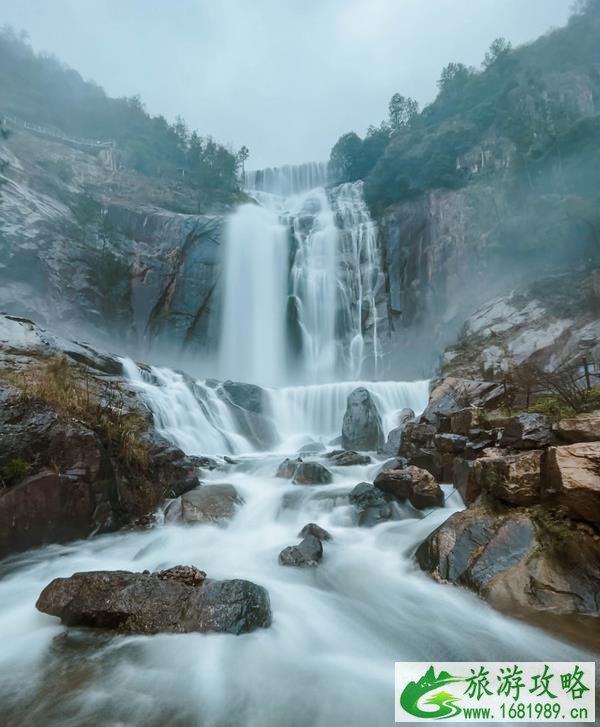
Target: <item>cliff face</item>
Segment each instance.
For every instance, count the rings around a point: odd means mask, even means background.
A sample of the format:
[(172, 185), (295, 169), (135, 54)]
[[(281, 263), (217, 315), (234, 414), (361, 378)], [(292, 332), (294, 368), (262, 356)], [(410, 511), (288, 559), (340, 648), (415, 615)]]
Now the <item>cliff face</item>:
[(90, 338), (140, 354), (166, 346), (179, 352), (214, 349), (217, 333), (219, 289), (219, 256), (222, 214), (194, 214), (170, 211), (151, 203), (158, 199), (175, 207), (191, 209), (201, 203), (185, 197), (184, 191), (157, 179), (146, 178), (121, 165), (116, 151), (78, 149), (57, 141), (37, 138), (23, 130), (12, 132), (1, 153), (8, 164), (0, 202), (0, 308), (74, 334), (83, 329)]

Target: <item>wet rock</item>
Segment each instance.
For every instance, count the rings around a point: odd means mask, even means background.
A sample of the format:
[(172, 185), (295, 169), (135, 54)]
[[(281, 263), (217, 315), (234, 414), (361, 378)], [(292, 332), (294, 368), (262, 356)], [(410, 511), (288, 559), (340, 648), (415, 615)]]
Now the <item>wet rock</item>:
[(298, 535), (298, 537), (304, 538), (308, 535), (312, 535), (322, 541), (325, 540), (331, 540), (332, 538), (331, 534), (323, 528), (317, 524), (313, 523), (309, 523), (304, 526)]
[(391, 430), (388, 435), (386, 442), (382, 449), (382, 453), (396, 456), (399, 454), (402, 436), (407, 424), (415, 419), (415, 414), (413, 410), (409, 408), (405, 408), (400, 411), (398, 418), (398, 426)]
[(563, 506), (573, 518), (586, 520), (593, 523), (600, 523), (600, 442), (590, 442), (548, 448), (543, 459), (542, 498)]
[(279, 563), (284, 566), (307, 567), (314, 567), (319, 563), (323, 555), (323, 547), (320, 539), (311, 534), (305, 536), (298, 546), (289, 546), (282, 550), (279, 556)]
[(555, 424), (553, 428), (557, 437), (561, 442), (570, 443), (587, 442), (600, 441), (600, 410), (591, 412), (582, 413), (570, 418), (561, 420)]
[(475, 429), (470, 432), (468, 441), (464, 451), (464, 456), (471, 459), (479, 457), (485, 449), (494, 446), (497, 440), (496, 433), (493, 431), (481, 429)]
[(530, 505), (540, 501), (541, 471), (542, 450), (532, 450), (517, 454), (496, 455), (478, 459), (474, 464), (474, 471), (480, 488), (494, 498), (511, 505)]
[(403, 469), (409, 466), (409, 462), (407, 458), (399, 456), (386, 460), (377, 472), (377, 475), (386, 470)]
[(458, 454), (464, 451), (468, 441), (467, 437), (461, 435), (448, 433), (441, 434), (437, 434), (434, 438), (435, 447), (441, 452), (453, 454)]
[(494, 382), (466, 379), (451, 377), (447, 377), (436, 382), (431, 392), (429, 402), (427, 407), (421, 416), (421, 421), (438, 426), (440, 417), (449, 417), (470, 407), (484, 408), (492, 406), (501, 400), (504, 394), (502, 385)]
[(416, 557), (420, 567), (436, 579), (469, 588), (501, 610), (528, 615), (535, 615), (541, 612), (559, 614), (575, 614), (593, 616), (589, 629), (594, 630), (598, 613), (597, 584), (600, 577), (600, 542), (588, 533), (571, 528), (566, 521), (564, 528), (564, 537), (558, 541), (554, 531), (546, 530), (543, 521), (533, 521), (527, 511), (516, 511), (512, 514), (500, 515), (481, 507), (475, 507), (454, 514), (430, 535), (417, 549)]
[(278, 442), (279, 438), (272, 419), (264, 414), (263, 407), (264, 392), (259, 386), (237, 382), (225, 381), (217, 390), (218, 396), (226, 403), (229, 410), (236, 420), (240, 432), (261, 449), (268, 449)]
[(299, 464), (301, 464), (303, 460), (300, 458), (293, 460), (287, 458), (281, 462), (275, 474), (275, 477), (285, 479), (290, 479), (293, 477), (296, 470)]
[(230, 402), (246, 410), (258, 414), (262, 414), (264, 407), (264, 391), (260, 386), (228, 380), (221, 385), (226, 394)]
[(432, 475), (427, 471), (415, 466), (410, 466), (401, 470), (385, 470), (377, 476), (374, 482), (375, 487), (401, 501), (408, 498), (414, 508), (421, 509), (443, 506), (444, 500), (443, 492)]
[(451, 414), (450, 417), (450, 431), (451, 433), (465, 436), (469, 434), (471, 430), (478, 427), (480, 418), (480, 410), (476, 407), (467, 407)]
[(310, 485), (329, 484), (333, 481), (333, 477), (330, 471), (324, 466), (317, 462), (308, 461), (299, 463), (296, 468), (292, 480), (293, 484), (302, 485)]
[(367, 455), (358, 453), (354, 451), (335, 450), (326, 454), (325, 457), (330, 460), (333, 465), (340, 466), (347, 466), (366, 465), (371, 463), (371, 457)]
[(544, 447), (551, 443), (552, 439), (552, 427), (547, 417), (541, 414), (533, 413), (524, 413), (510, 418), (505, 428), (500, 442), (500, 446), (516, 449), (534, 449)]
[(394, 514), (393, 507), (385, 498), (382, 492), (376, 487), (369, 483), (363, 482), (354, 487), (349, 496), (349, 501), (358, 509), (358, 522), (359, 526), (370, 527), (389, 520), (393, 518)]
[[(53, 542), (63, 542), (97, 533), (113, 531), (140, 521), (156, 510), (166, 496), (177, 496), (199, 485), (197, 462), (164, 439), (155, 429), (146, 407), (122, 376), (122, 364), (112, 365), (109, 359), (86, 345), (59, 339), (30, 322), (0, 315), (0, 371), (11, 371), (12, 384), (0, 375), (0, 556)], [(110, 407), (105, 403), (113, 397), (119, 403), (121, 420), (131, 423), (126, 446), (117, 445), (107, 428), (99, 423), (99, 410), (106, 414)], [(82, 404), (76, 416), (53, 397), (55, 382), (67, 379), (68, 394), (77, 397), (77, 386), (89, 404), (89, 410)], [(43, 378), (47, 385), (35, 396), (23, 391), (24, 382)]]
[(344, 415), (342, 430), (342, 449), (354, 451), (377, 450), (383, 448), (384, 440), (381, 416), (368, 390), (360, 386), (348, 396), (346, 411)]
[(44, 588), (36, 604), (38, 611), (59, 617), (65, 625), (95, 627), (129, 633), (152, 634), (162, 632), (180, 633), (195, 632), (220, 632), (240, 634), (271, 625), (271, 610), (268, 592), (262, 587), (245, 580), (208, 580), (205, 573), (192, 566), (177, 566), (157, 573), (136, 573), (125, 571), (96, 571), (77, 573), (68, 578), (57, 578)]
[(206, 523), (223, 521), (232, 518), (236, 511), (237, 506), (244, 502), (233, 485), (229, 484), (215, 484), (213, 485), (204, 485), (183, 495), (181, 499), (181, 519), (187, 523)]
[(481, 485), (479, 480), (476, 475), (474, 462), (456, 456), (453, 463), (453, 473), (452, 482), (460, 494), (465, 504), (468, 505), (474, 502), (481, 492)]

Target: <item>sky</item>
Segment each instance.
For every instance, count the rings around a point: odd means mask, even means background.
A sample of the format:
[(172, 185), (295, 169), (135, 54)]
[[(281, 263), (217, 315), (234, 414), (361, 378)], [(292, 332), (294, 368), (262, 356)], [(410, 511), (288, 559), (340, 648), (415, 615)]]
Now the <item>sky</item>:
[(332, 145), (341, 134), (353, 129), (362, 135), (370, 124), (377, 124), (386, 117), (388, 100), (395, 91), (415, 98), (423, 105), (434, 99), (440, 71), (451, 60), (478, 67), (492, 39), (503, 35), (516, 46), (566, 22), (571, 0), (0, 0), (0, 21), (26, 31), (35, 50), (51, 52), (116, 97), (140, 94), (150, 114), (164, 114), (171, 121), (180, 113), (191, 127), (237, 149), (244, 144), (250, 148), (249, 168), (327, 159)]

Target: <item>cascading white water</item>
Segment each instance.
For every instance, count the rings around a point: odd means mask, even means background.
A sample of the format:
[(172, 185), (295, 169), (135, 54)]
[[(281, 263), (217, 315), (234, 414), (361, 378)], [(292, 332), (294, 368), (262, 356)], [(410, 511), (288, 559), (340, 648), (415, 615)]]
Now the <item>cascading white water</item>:
[[(377, 306), (378, 294), (383, 301), (384, 280), (377, 248), (377, 231), (364, 199), (362, 182), (344, 184), (327, 191), (322, 185), (327, 181), (327, 165), (317, 163), (247, 173), (246, 182), (259, 205), (243, 205), (228, 221), (224, 244), (225, 292), (219, 375), (274, 386), (293, 379), (302, 382), (326, 382), (342, 378), (379, 377), (382, 357)], [(300, 341), (295, 349), (291, 344), (294, 325), (298, 328)], [(293, 247), (290, 264), (285, 253), (288, 242)]]
[(397, 416), (403, 408), (411, 408), (419, 415), (428, 402), (429, 381), (405, 382), (359, 382), (353, 381), (309, 386), (300, 386), (266, 390), (272, 415), (284, 442), (289, 446), (300, 446), (304, 443), (303, 438), (309, 436), (325, 444), (341, 434), (341, 426), (349, 394), (357, 387), (364, 387), (370, 392), (381, 415), (385, 434), (398, 425)]
[[(347, 496), (357, 482), (374, 480), (381, 463), (341, 468), (323, 459), (335, 477), (331, 485), (303, 487), (273, 476), (283, 455), (238, 455), (234, 466), (202, 475), (206, 485), (230, 482), (245, 501), (228, 524), (181, 525), (160, 523), (148, 530), (125, 531), (64, 545), (51, 545), (19, 555), (0, 564), (0, 695), (3, 722), (8, 725), (128, 725), (132, 727), (194, 726), (211, 727), (364, 727), (393, 725), (394, 661), (435, 660), (527, 661), (591, 661), (593, 656), (498, 613), (462, 589), (436, 583), (417, 570), (412, 554), (419, 543), (462, 504), (446, 487), (447, 504), (425, 515), (407, 509), (402, 518), (369, 528), (356, 526), (356, 513)], [(222, 634), (161, 634), (154, 636), (121, 636), (95, 629), (66, 629), (54, 618), (37, 612), (34, 605), (41, 590), (54, 578), (91, 570), (156, 571), (179, 564), (194, 564), (216, 579), (245, 578), (263, 586), (269, 591), (273, 616), (272, 627), (241, 636)], [(133, 381), (146, 395), (163, 433), (192, 454), (211, 444), (207, 432), (213, 421), (183, 375), (154, 369), (141, 376), (128, 365)], [(273, 392), (272, 407), (298, 412), (302, 426), (289, 417), (289, 430), (314, 426), (321, 432), (332, 429), (335, 410), (350, 384)], [(316, 522), (331, 533), (318, 568), (286, 568), (278, 564), (278, 552), (297, 541), (299, 531), (307, 522)], [(369, 385), (382, 406), (422, 403), (424, 385)]]
[[(169, 369), (153, 367), (147, 372), (128, 359), (123, 359), (124, 369), (132, 384), (139, 392), (152, 412), (158, 431), (186, 452), (196, 455), (202, 454), (245, 453), (252, 452), (255, 448), (244, 434), (230, 407), (214, 388)], [(265, 402), (264, 415), (272, 419), (275, 431), (279, 434), (278, 451), (293, 452), (308, 441), (320, 440), (324, 445), (340, 434), (348, 396), (358, 385), (369, 390), (381, 415), (385, 435), (397, 425), (397, 413), (407, 407), (419, 413), (426, 407), (428, 396), (428, 382), (366, 382), (340, 382), (327, 384), (278, 388), (264, 388)]]
[(292, 293), (298, 306), (298, 320), (302, 337), (302, 363), (301, 370), (305, 378), (314, 381), (326, 381), (332, 378), (336, 369), (336, 352), (335, 329), (337, 284), (337, 256), (338, 232), (327, 194), (323, 188), (317, 188), (305, 195), (290, 213), (289, 218), (297, 248), (291, 270)]
[(240, 207), (228, 220), (225, 236), (224, 261), (225, 289), (219, 368), (219, 376), (260, 384), (277, 385), (284, 382), (286, 369), (286, 315), (288, 256), (288, 242), (287, 231), (273, 210), (254, 204), (247, 204)]
[(329, 164), (325, 162), (309, 162), (304, 164), (294, 165), (284, 165), (279, 167), (248, 171), (244, 175), (244, 187), (249, 190), (262, 191), (271, 193), (281, 197), (288, 197), (320, 187), (326, 187), (329, 181)]
[[(341, 264), (339, 289), (340, 303), (347, 341), (344, 351), (347, 359), (346, 368), (350, 378), (358, 378), (366, 373), (376, 378), (380, 373), (382, 353), (379, 337), (379, 322), (377, 308), (377, 295), (383, 291), (384, 279), (377, 247), (377, 229), (365, 202), (362, 181), (343, 184), (332, 190), (333, 204), (340, 230), (340, 252)], [(369, 341), (365, 335), (365, 330), (369, 330)]]

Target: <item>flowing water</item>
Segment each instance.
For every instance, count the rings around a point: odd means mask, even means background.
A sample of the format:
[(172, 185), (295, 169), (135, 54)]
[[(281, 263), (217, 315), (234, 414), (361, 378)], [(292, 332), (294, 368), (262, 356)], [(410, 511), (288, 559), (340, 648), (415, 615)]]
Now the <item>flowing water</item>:
[[(0, 698), (4, 706), (3, 725), (115, 725), (231, 727), (327, 727), (392, 725), (394, 660), (568, 660), (582, 657), (581, 651), (497, 613), (463, 590), (436, 584), (416, 568), (412, 553), (425, 536), (462, 504), (448, 486), (446, 507), (425, 514), (406, 508), (402, 520), (360, 529), (347, 494), (360, 481), (372, 481), (381, 463), (351, 467), (332, 467), (334, 484), (304, 488), (273, 476), (284, 453), (256, 452), (238, 431), (231, 412), (212, 386), (162, 368), (143, 373), (127, 361), (127, 372), (149, 405), (162, 432), (189, 453), (233, 451), (236, 463), (206, 475), (206, 483), (231, 482), (246, 501), (228, 524), (188, 526), (160, 523), (148, 531), (112, 534), (66, 545), (53, 545), (8, 559), (1, 564), (0, 595)], [(56, 619), (36, 611), (34, 605), (41, 590), (52, 578), (92, 569), (157, 570), (179, 564), (195, 564), (214, 578), (246, 578), (269, 589), (273, 614), (272, 627), (242, 636), (211, 634), (117, 636), (85, 629), (65, 629)], [(345, 398), (356, 382), (267, 390), (268, 411), (282, 434), (277, 449), (290, 450), (308, 436), (321, 440), (339, 432)], [(279, 566), (277, 558), (281, 548), (298, 542), (297, 532), (310, 521), (319, 523), (334, 535), (318, 568), (305, 570)], [(427, 401), (427, 383), (367, 382), (389, 428), (398, 409), (408, 405), (419, 411)]]
[[(379, 375), (382, 356), (378, 296), (382, 283), (375, 228), (364, 202), (361, 182), (326, 190), (326, 165), (248, 173), (257, 203), (242, 206), (229, 220), (226, 234), (223, 327), (218, 375), (264, 384), (262, 419), (275, 433), (270, 446), (260, 446), (251, 427), (228, 402), (218, 381), (196, 381), (182, 373), (162, 368), (141, 369), (125, 360), (125, 372), (150, 409), (159, 432), (190, 455), (215, 455), (221, 467), (202, 476), (206, 483), (233, 483), (244, 500), (232, 520), (219, 526), (167, 524), (158, 512), (156, 525), (149, 530), (105, 535), (65, 545), (51, 545), (0, 562), (0, 724), (14, 726), (102, 725), (232, 727), (381, 727), (394, 724), (394, 662), (433, 660), (582, 660), (582, 651), (495, 612), (467, 591), (434, 583), (415, 566), (414, 551), (427, 534), (462, 505), (458, 495), (445, 485), (446, 507), (422, 514), (405, 505), (398, 520), (361, 529), (347, 495), (359, 481), (372, 481), (381, 465), (374, 453), (372, 465), (333, 468), (333, 485), (302, 487), (273, 476), (281, 459), (308, 444), (335, 447), (349, 393), (358, 385), (368, 388), (381, 414), (386, 433), (397, 424), (399, 411), (407, 406), (419, 413), (427, 403), (428, 382), (369, 381)], [(158, 570), (178, 564), (194, 564), (216, 579), (244, 578), (268, 588), (273, 612), (272, 627), (242, 636), (215, 634), (120, 636), (88, 629), (66, 629), (54, 618), (35, 611), (39, 591), (53, 578), (93, 569)], [(279, 566), (277, 556), (284, 547), (298, 542), (299, 529), (312, 520), (332, 533), (319, 567), (304, 570)]]
[(229, 219), (224, 238), (224, 260), (225, 276), (219, 376), (270, 386), (282, 385), (291, 381), (325, 383), (339, 379), (380, 378), (383, 354), (380, 329), (387, 315), (384, 302), (384, 280), (377, 243), (377, 230), (364, 199), (362, 181), (326, 189), (328, 166), (315, 163), (246, 173), (246, 184), (256, 203), (242, 205)]

